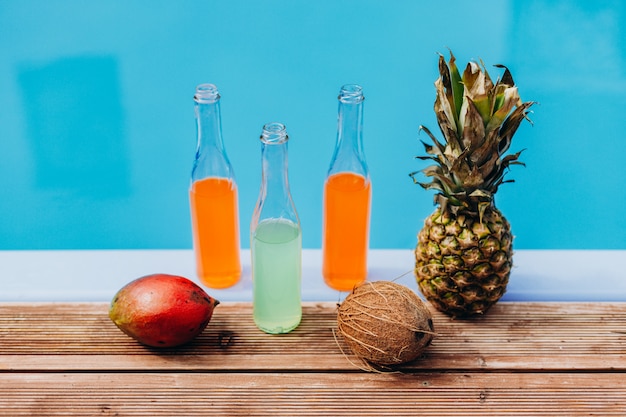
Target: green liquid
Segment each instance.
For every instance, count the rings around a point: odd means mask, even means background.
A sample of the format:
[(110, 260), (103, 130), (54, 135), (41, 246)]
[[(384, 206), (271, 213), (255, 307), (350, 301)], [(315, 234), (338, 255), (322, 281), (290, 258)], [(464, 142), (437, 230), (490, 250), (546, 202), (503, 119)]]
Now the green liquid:
[(298, 326), (302, 317), (301, 300), (301, 233), (298, 225), (290, 221), (282, 219), (268, 219), (260, 222), (252, 235), (251, 243), (253, 294), (253, 317), (258, 328), (267, 333), (275, 334), (289, 332)]

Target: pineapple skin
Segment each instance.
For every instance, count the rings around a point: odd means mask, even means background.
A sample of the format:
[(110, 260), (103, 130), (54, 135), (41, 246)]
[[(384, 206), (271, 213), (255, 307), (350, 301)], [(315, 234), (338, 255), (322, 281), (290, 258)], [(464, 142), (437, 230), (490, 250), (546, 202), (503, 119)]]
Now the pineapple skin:
[(499, 210), (494, 207), (488, 208), (480, 219), (469, 214), (455, 214), (440, 207), (425, 220), (424, 226), (418, 234), (418, 241), (415, 251), (415, 274), (420, 291), (437, 309), (452, 317), (460, 318), (483, 314), (502, 297), (506, 290), (512, 266), (512, 236), (509, 223)]

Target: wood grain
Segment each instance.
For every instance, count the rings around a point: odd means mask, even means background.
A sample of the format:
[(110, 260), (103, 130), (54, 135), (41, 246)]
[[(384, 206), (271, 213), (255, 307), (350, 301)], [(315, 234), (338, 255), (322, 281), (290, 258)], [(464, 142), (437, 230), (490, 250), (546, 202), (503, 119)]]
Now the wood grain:
[[(305, 303), (303, 322), (294, 332), (284, 335), (267, 335), (256, 328), (251, 317), (251, 306), (246, 303), (225, 303), (217, 308), (213, 319), (203, 334), (192, 343), (181, 348), (158, 350), (142, 346), (119, 331), (107, 316), (107, 305), (103, 303), (79, 304), (0, 304), (0, 370), (56, 371), (101, 370), (170, 370), (205, 371), (226, 369), (233, 370), (264, 370), (277, 372), (291, 370), (319, 370), (349, 371), (356, 369), (341, 351), (349, 353), (341, 339), (335, 337), (336, 321), (336, 306), (332, 303)], [(423, 357), (405, 368), (413, 370), (585, 370), (626, 370), (626, 303), (499, 303), (486, 316), (468, 320), (453, 320), (437, 312), (433, 312), (437, 336)]]
[(270, 374), (262, 373), (154, 373), (110, 374), (73, 373), (69, 374), (4, 374), (0, 380), (0, 409), (9, 416), (35, 415), (58, 416), (64, 415), (137, 416), (346, 416), (622, 416), (626, 415), (626, 381), (611, 375), (578, 374), (488, 373), (351, 374), (321, 373)]
[(302, 325), (289, 335), (268, 335), (257, 330), (251, 318), (251, 306), (247, 303), (224, 303), (218, 307), (206, 331), (193, 343), (180, 348), (158, 350), (142, 346), (119, 331), (107, 317), (107, 303), (0, 303), (0, 414), (10, 416), (42, 415), (49, 416), (381, 416), (626, 416), (626, 303), (500, 303), (485, 316), (467, 320), (454, 320), (433, 311), (437, 337), (422, 358), (392, 373), (366, 373), (355, 366), (342, 341), (334, 336), (336, 305), (332, 303), (305, 303)]

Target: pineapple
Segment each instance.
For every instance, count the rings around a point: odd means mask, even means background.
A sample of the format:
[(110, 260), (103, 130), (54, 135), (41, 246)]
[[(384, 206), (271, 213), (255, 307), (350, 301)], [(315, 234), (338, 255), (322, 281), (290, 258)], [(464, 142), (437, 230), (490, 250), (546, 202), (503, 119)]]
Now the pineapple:
[[(450, 52), (449, 63), (441, 54), (439, 60), (439, 77), (435, 83), (437, 93), (434, 108), (445, 143), (441, 143), (425, 126), (419, 126), (432, 139), (433, 145), (422, 142), (428, 155), (416, 157), (422, 160), (432, 160), (436, 164), (410, 174), (414, 182), (429, 190), (435, 190), (436, 211), (425, 220), (423, 229), (419, 232), (415, 255), (415, 275), (421, 292), (436, 308), (453, 317), (462, 317), (485, 313), (505, 292), (512, 265), (512, 236), (509, 222), (495, 206), (494, 196), (501, 184), (514, 181), (503, 179), (510, 165), (524, 165), (518, 159), (521, 153), (507, 154), (512, 138), (523, 119), (530, 121), (528, 114), (533, 102), (522, 102), (509, 70), (501, 64), (495, 66), (504, 70), (502, 77), (493, 83), (483, 63), (469, 62), (462, 75), (457, 68), (454, 55)], [(419, 182), (415, 176), (420, 173), (432, 179), (427, 183)]]

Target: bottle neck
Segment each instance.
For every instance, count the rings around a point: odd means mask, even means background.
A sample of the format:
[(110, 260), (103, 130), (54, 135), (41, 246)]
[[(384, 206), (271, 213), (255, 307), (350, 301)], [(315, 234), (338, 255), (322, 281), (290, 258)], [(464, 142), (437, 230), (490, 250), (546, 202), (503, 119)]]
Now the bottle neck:
[(262, 175), (261, 188), (253, 223), (253, 227), (261, 220), (268, 218), (283, 218), (299, 224), (298, 217), (290, 193), (288, 178), (288, 137), (284, 125), (277, 123), (271, 123), (264, 126), (263, 134), (261, 135), (262, 149)]
[(340, 172), (353, 172), (368, 178), (368, 170), (363, 147), (363, 137), (362, 133), (363, 119), (363, 104), (364, 98), (361, 87), (356, 85), (347, 85), (342, 87), (339, 96), (337, 142), (328, 175)]
[(283, 143), (264, 143), (262, 146), (262, 187), (275, 197), (280, 198), (284, 198), (289, 195), (288, 170), (288, 164), (287, 141)]
[(209, 150), (216, 150), (220, 152), (224, 149), (221, 126), (221, 114), (219, 96), (214, 101), (210, 102), (196, 100), (195, 108), (196, 114), (197, 133), (198, 143), (198, 151)]
[(208, 177), (218, 177), (234, 179), (231, 165), (226, 153), (222, 136), (221, 121), (220, 96), (216, 86), (211, 84), (201, 84), (196, 89), (196, 93), (194, 97), (195, 105), (195, 113), (197, 132), (197, 144), (194, 168), (192, 174), (192, 181)]

